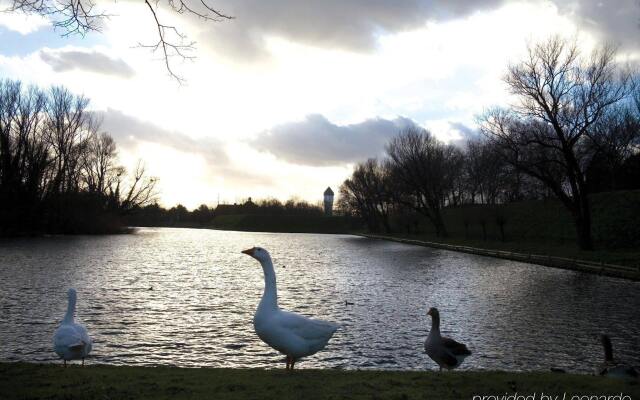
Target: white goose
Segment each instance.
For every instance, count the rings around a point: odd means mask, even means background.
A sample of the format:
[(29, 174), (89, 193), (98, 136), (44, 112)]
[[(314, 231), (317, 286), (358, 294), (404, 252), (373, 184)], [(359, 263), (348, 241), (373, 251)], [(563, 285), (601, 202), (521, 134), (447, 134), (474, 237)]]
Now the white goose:
[(270, 255), (264, 248), (255, 247), (241, 252), (248, 255), (259, 261), (263, 269), (265, 281), (265, 289), (253, 320), (255, 332), (261, 340), (276, 350), (286, 355), (286, 370), (293, 370), (295, 362), (302, 357), (309, 356), (323, 349), (339, 326), (327, 321), (313, 319), (297, 314), (281, 310), (278, 306), (277, 297), (276, 277)]
[(432, 327), (425, 342), (425, 351), (428, 356), (439, 365), (440, 369), (444, 368), (449, 369), (457, 368), (467, 356), (471, 355), (471, 353), (465, 344), (460, 343), (450, 338), (441, 336), (440, 329), (440, 318), (438, 308), (430, 308), (427, 314), (432, 317)]
[(54, 349), (58, 356), (64, 360), (65, 368), (67, 361), (81, 359), (83, 366), (85, 357), (87, 357), (92, 348), (92, 341), (87, 332), (86, 328), (82, 325), (74, 322), (74, 316), (77, 298), (76, 290), (72, 288), (68, 290), (68, 307), (64, 318), (60, 325), (54, 333)]

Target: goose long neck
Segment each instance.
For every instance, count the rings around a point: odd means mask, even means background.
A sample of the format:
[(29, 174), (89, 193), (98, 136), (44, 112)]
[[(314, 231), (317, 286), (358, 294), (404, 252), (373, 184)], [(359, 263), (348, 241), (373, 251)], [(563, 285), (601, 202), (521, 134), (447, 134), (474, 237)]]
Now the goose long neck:
[(262, 266), (264, 274), (265, 286), (263, 296), (260, 305), (262, 307), (277, 308), (277, 292), (276, 277), (272, 261), (270, 258), (260, 262)]
[(430, 333), (430, 335), (435, 335), (440, 336), (440, 319), (438, 314), (433, 314), (432, 317), (432, 325)]
[(74, 321), (74, 316), (76, 305), (76, 297), (74, 296), (69, 296), (68, 301), (68, 305), (66, 313), (63, 322), (66, 323), (73, 323)]
[(604, 335), (601, 338), (604, 349), (605, 357), (605, 361), (613, 361), (613, 352), (611, 342), (608, 336)]

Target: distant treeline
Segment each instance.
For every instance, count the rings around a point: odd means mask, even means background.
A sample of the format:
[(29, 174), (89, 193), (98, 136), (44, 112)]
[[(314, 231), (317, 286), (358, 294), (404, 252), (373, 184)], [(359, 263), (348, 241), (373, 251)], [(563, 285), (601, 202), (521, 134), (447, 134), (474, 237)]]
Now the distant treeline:
[(89, 100), (82, 96), (76, 96), (63, 87), (55, 87), (45, 90), (35, 87), (25, 87), (18, 81), (0, 80), (0, 236), (42, 233), (98, 233), (117, 232), (122, 230), (121, 218), (134, 208), (142, 206), (154, 200), (155, 179), (146, 176), (141, 162), (131, 175), (118, 163), (116, 144), (108, 134), (100, 130), (100, 121), (87, 110)]
[(253, 215), (266, 216), (311, 217), (324, 217), (324, 211), (319, 205), (313, 205), (305, 201), (291, 199), (283, 203), (276, 199), (266, 199), (255, 202), (250, 198), (239, 204), (221, 204), (215, 207), (210, 207), (204, 204), (191, 211), (182, 205), (178, 205), (167, 209), (162, 207), (156, 203), (134, 208), (131, 213), (127, 216), (126, 221), (130, 226), (181, 226), (214, 227), (216, 218), (223, 216)]
[[(553, 36), (547, 41), (531, 46), (526, 61), (510, 66), (504, 80), (517, 102), (510, 107), (490, 109), (478, 118), (480, 132), (461, 146), (443, 144), (423, 128), (411, 127), (403, 130), (387, 144), (385, 156), (381, 159), (371, 159), (356, 166), (351, 177), (341, 185), (338, 205), (342, 212), (360, 216), (366, 223), (370, 231), (417, 230), (417, 215), (429, 221), (438, 236), (447, 236), (449, 231), (442, 210), (476, 204), (504, 204), (529, 200), (555, 198), (564, 207), (574, 226), (576, 239), (581, 249), (593, 249), (591, 195), (596, 192), (640, 189), (640, 94), (638, 72), (617, 65), (614, 48), (604, 47), (597, 49), (588, 57), (582, 57), (576, 45)], [(493, 219), (501, 232), (506, 223), (505, 214), (497, 213)], [(474, 208), (467, 208), (464, 219), (470, 221), (479, 219), (472, 216)], [(628, 237), (627, 245), (640, 242), (639, 237)]]

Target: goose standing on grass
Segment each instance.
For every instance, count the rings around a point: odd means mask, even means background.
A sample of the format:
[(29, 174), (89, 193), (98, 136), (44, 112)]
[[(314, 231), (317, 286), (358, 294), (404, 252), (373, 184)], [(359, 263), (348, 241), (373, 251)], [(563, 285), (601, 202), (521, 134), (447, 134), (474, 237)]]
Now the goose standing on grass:
[(452, 369), (456, 368), (462, 363), (465, 358), (471, 354), (466, 345), (458, 342), (450, 338), (441, 336), (440, 329), (440, 318), (438, 308), (430, 308), (427, 314), (431, 316), (432, 320), (432, 327), (426, 340), (424, 345), (426, 354), (434, 361), (438, 364), (440, 368)]
[(278, 306), (277, 297), (276, 277), (270, 255), (264, 248), (255, 247), (241, 252), (254, 258), (260, 262), (264, 273), (265, 286), (263, 295), (253, 319), (255, 332), (262, 341), (286, 356), (286, 370), (293, 370), (295, 362), (300, 358), (314, 354), (324, 348), (338, 327), (338, 325), (330, 322), (313, 319), (297, 314), (281, 310)]
[(605, 360), (597, 369), (597, 375), (599, 375), (616, 378), (631, 379), (638, 379), (639, 375), (638, 370), (633, 367), (616, 361), (613, 357), (612, 345), (609, 336), (604, 334), (600, 336), (604, 350)]
[(86, 328), (82, 325), (74, 322), (74, 316), (77, 298), (76, 290), (72, 288), (68, 290), (68, 307), (64, 318), (60, 325), (54, 333), (54, 349), (58, 356), (64, 360), (65, 368), (67, 361), (82, 359), (82, 365), (84, 365), (84, 360), (88, 355), (92, 348), (92, 341), (87, 332)]

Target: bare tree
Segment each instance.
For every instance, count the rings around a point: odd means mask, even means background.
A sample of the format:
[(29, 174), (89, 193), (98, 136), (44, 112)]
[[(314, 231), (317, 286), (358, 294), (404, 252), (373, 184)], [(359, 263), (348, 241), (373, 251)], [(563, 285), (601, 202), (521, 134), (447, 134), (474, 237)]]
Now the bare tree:
[(351, 178), (347, 179), (340, 187), (339, 208), (343, 211), (350, 211), (362, 217), (371, 231), (379, 231), (382, 226), (387, 233), (391, 232), (391, 227), (389, 221), (389, 217), (392, 206), (392, 200), (389, 190), (389, 176), (388, 172), (382, 164), (377, 160), (372, 158), (363, 163), (357, 164), (352, 174)]
[(615, 62), (615, 48), (608, 46), (598, 48), (588, 57), (582, 57), (576, 44), (556, 37), (528, 47), (528, 55), (525, 60), (509, 67), (505, 80), (511, 93), (520, 100), (509, 109), (497, 108), (488, 111), (480, 119), (481, 130), (496, 146), (503, 158), (510, 164), (543, 183), (569, 209), (575, 224), (579, 246), (583, 249), (593, 249), (588, 181), (585, 172), (597, 149), (598, 138), (604, 135), (599, 127), (609, 111), (618, 104), (627, 100), (632, 92), (631, 74), (622, 70)]
[(148, 204), (155, 199), (156, 179), (147, 176), (141, 162), (132, 175), (128, 176), (124, 168), (118, 165), (116, 146), (112, 138), (105, 133), (100, 133), (100, 122), (87, 112), (88, 99), (74, 95), (64, 88), (55, 87), (46, 92), (35, 87), (24, 88), (19, 81), (0, 80), (0, 205), (0, 235), (37, 232), (99, 232), (112, 231), (119, 226), (118, 217), (132, 208)]
[(89, 101), (86, 97), (75, 95), (63, 87), (52, 87), (47, 104), (46, 139), (50, 143), (56, 168), (52, 172), (52, 184), (49, 189), (54, 193), (63, 193), (67, 191), (75, 191), (79, 182), (79, 177), (81, 166), (80, 162), (83, 154), (86, 149), (89, 133), (88, 126), (92, 123), (91, 117), (86, 111)]
[(448, 152), (448, 157), (449, 171), (448, 175), (451, 180), (448, 191), (444, 200), (443, 206), (458, 206), (462, 204), (466, 195), (466, 191), (464, 175), (465, 155), (463, 151), (456, 146), (447, 146)]
[(127, 213), (138, 207), (143, 207), (156, 202), (158, 194), (156, 190), (157, 178), (148, 176), (146, 173), (144, 163), (139, 160), (133, 174), (127, 181), (124, 167), (118, 167), (115, 179), (110, 189), (110, 196), (116, 204), (119, 211), (123, 213)]
[[(214, 7), (209, 0), (143, 0), (149, 11), (151, 20), (155, 25), (157, 33), (157, 42), (151, 43), (137, 43), (141, 47), (150, 49), (154, 52), (160, 51), (163, 57), (166, 69), (170, 76), (180, 82), (184, 81), (182, 77), (173, 71), (171, 59), (177, 57), (185, 60), (194, 58), (192, 54), (195, 47), (195, 42), (188, 39), (186, 35), (177, 27), (163, 22), (159, 16), (159, 11), (162, 6), (177, 14), (191, 16), (207, 22), (215, 22), (233, 19), (233, 17), (225, 14)], [(61, 30), (63, 36), (78, 34), (83, 36), (91, 31), (101, 32), (104, 22), (111, 16), (99, 8), (93, 0), (12, 0), (11, 6), (5, 11), (12, 12), (20, 11), (29, 14), (39, 14), (51, 20), (54, 27)]]
[(466, 143), (465, 160), (463, 168), (467, 192), (471, 204), (478, 202), (484, 204), (495, 204), (498, 200), (501, 194), (505, 194), (507, 190), (506, 180), (508, 173), (505, 163), (494, 150), (491, 143), (485, 139), (481, 138), (471, 138)]
[(116, 165), (117, 157), (116, 143), (111, 136), (104, 132), (98, 133), (97, 126), (91, 133), (86, 154), (83, 163), (83, 176), (87, 190), (91, 193), (97, 193), (104, 196), (108, 195), (108, 188), (115, 183), (117, 176), (120, 172), (118, 166)]
[[(594, 155), (606, 163), (609, 170), (613, 172), (620, 168), (625, 160), (640, 150), (640, 112), (636, 109), (635, 105), (625, 104), (625, 105), (614, 107), (605, 114), (602, 119), (595, 124), (593, 129), (589, 135), (594, 147)], [(615, 172), (609, 177), (611, 188), (615, 188)]]
[(388, 166), (393, 184), (393, 193), (395, 201), (410, 208), (424, 215), (433, 225), (438, 236), (447, 236), (447, 231), (441, 213), (447, 197), (451, 190), (452, 185), (457, 179), (456, 175), (459, 171), (455, 166), (458, 160), (459, 150), (453, 146), (444, 144), (436, 139), (426, 130), (413, 127), (403, 131), (387, 145)]

